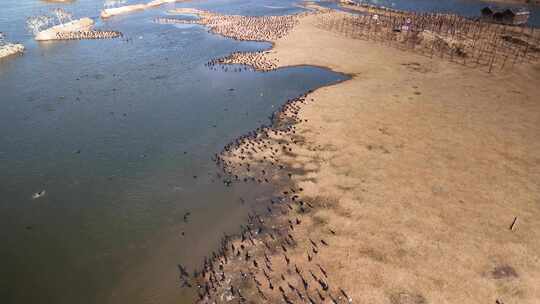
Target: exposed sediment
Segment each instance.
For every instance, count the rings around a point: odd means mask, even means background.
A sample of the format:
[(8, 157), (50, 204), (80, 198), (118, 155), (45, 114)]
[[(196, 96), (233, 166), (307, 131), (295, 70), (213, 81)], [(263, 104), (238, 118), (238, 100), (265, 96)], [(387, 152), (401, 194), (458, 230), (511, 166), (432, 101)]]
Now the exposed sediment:
[(100, 13), (101, 18), (109, 18), (114, 16), (121, 15), (138, 11), (156, 7), (160, 6), (164, 4), (171, 3), (179, 2), (182, 0), (155, 0), (149, 2), (145, 4), (137, 4), (118, 7), (114, 8), (110, 8), (102, 10), (101, 15)]
[(0, 58), (4, 58), (13, 55), (17, 54), (21, 54), (23, 53), (25, 48), (22, 44), (20, 44), (6, 43), (8, 44), (0, 45)]
[(42, 31), (38, 32), (35, 36), (35, 40), (40, 41), (57, 40), (59, 34), (61, 35), (73, 32), (86, 31), (90, 31), (94, 25), (94, 21), (91, 19), (86, 17), (76, 20), (70, 21), (70, 22), (54, 26)]

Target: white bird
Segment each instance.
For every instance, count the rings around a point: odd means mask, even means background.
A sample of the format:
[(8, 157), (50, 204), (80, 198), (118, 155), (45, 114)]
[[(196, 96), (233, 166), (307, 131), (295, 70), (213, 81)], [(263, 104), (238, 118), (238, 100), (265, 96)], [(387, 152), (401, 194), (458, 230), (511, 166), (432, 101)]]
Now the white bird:
[(39, 198), (45, 195), (46, 193), (46, 191), (44, 190), (37, 192), (32, 195), (32, 198), (35, 199)]

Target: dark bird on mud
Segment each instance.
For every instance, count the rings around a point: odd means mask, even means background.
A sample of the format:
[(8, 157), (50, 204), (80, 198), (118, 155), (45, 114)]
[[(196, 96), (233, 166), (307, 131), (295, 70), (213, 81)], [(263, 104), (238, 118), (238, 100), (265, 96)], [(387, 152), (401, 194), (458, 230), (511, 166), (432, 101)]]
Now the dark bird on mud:
[(290, 260), (287, 256), (287, 255), (284, 254), (284, 257), (287, 264), (288, 266), (290, 264)]
[(292, 286), (288, 281), (287, 284), (290, 290), (294, 292), (296, 289), (294, 286)]
[(329, 230), (334, 236), (336, 233), (334, 230), (330, 229)]
[(321, 239), (321, 243), (326, 246), (330, 246), (329, 245), (325, 240)]
[(189, 217), (191, 214), (191, 212), (186, 212), (183, 217), (184, 222), (187, 222)]
[(313, 258), (312, 258), (310, 254), (308, 253), (307, 255), (309, 263), (310, 262), (311, 262)]
[(256, 285), (261, 286), (263, 285), (253, 276), (253, 279), (256, 284)]
[(268, 264), (271, 264), (271, 262), (267, 254), (266, 253), (265, 251), (264, 255), (265, 259)]
[(237, 293), (239, 297), (241, 300), (241, 302), (245, 302), (246, 301), (245, 297), (241, 294), (240, 290), (237, 290)]
[(314, 247), (318, 248), (317, 242), (316, 244), (310, 237), (309, 239), (311, 243)]
[(182, 284), (181, 287), (184, 288), (182, 287), (192, 288), (192, 286), (187, 279), (183, 279), (185, 280), (182, 280)]
[(183, 277), (189, 277), (189, 273), (186, 270), (181, 264), (178, 264), (177, 266), (180, 272), (182, 278)]
[(327, 291), (329, 288), (328, 284), (324, 281), (321, 279), (319, 279), (318, 282), (321, 287), (324, 291)]
[(344, 297), (348, 300), (350, 299), (350, 298), (346, 292), (341, 288), (340, 287), (340, 291)]
[(309, 287), (309, 285), (303, 276), (300, 275), (305, 291), (306, 289), (306, 292)]
[(265, 295), (257, 285), (258, 294), (259, 293), (264, 300), (268, 300), (267, 299)]

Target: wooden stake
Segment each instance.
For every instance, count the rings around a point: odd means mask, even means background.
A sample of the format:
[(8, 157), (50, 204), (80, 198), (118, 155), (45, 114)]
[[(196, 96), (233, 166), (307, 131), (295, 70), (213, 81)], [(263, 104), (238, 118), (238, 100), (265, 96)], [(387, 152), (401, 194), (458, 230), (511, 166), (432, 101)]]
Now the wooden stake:
[(518, 219), (518, 217), (514, 217), (514, 219), (510, 227), (510, 230), (513, 231), (514, 231), (514, 230), (516, 227)]

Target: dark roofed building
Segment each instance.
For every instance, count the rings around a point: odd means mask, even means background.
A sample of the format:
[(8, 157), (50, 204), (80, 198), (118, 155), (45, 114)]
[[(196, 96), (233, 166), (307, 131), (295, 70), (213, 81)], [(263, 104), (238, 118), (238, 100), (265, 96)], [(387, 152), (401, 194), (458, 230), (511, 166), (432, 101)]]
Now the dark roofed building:
[(494, 14), (494, 10), (490, 7), (486, 7), (481, 10), (481, 14), (483, 18), (492, 18), (493, 14)]
[(530, 14), (528, 10), (521, 8), (509, 8), (501, 9), (493, 7), (486, 7), (481, 10), (481, 14), (482, 20), (504, 24), (513, 25), (519, 25), (526, 24), (529, 18)]

